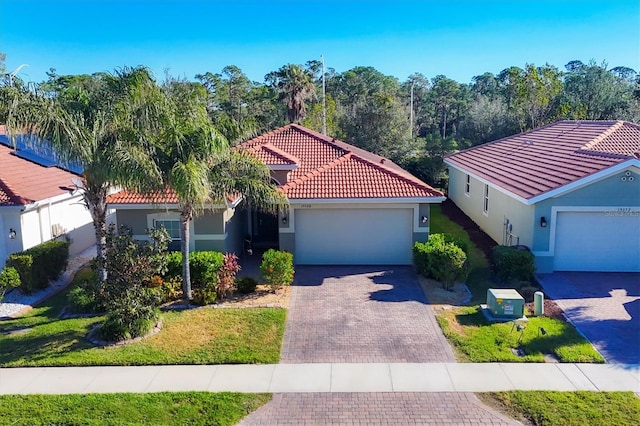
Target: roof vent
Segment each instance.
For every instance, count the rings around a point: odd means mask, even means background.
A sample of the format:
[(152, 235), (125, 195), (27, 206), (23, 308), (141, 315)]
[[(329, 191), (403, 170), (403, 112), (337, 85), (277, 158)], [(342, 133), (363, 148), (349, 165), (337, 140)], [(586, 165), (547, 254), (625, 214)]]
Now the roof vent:
[(380, 162), (380, 164), (384, 164), (385, 160), (386, 159), (381, 159)]

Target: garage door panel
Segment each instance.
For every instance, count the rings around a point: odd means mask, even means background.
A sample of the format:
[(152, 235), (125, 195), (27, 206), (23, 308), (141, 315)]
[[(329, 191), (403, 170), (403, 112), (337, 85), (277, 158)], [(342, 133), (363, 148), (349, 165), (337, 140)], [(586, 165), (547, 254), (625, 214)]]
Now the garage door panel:
[(609, 214), (601, 212), (558, 212), (556, 224), (556, 237), (554, 259), (554, 269), (561, 271), (598, 271), (631, 272), (640, 271), (640, 217), (635, 215), (623, 215)]
[(312, 210), (295, 210), (295, 239), (296, 263), (301, 264), (411, 264), (412, 231), (413, 209), (314, 209)]

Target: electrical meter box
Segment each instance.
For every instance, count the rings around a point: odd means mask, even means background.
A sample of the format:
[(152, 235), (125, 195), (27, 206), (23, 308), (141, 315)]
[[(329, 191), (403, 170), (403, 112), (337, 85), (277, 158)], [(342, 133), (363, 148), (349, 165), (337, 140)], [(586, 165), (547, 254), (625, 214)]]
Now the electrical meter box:
[(507, 318), (519, 318), (523, 317), (524, 311), (524, 299), (515, 289), (488, 289), (487, 294), (487, 308), (494, 317)]

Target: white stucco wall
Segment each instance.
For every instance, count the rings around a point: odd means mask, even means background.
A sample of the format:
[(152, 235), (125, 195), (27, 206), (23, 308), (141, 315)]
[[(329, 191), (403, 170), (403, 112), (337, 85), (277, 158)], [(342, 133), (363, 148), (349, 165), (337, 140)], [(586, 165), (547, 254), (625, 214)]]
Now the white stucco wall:
[(465, 194), (466, 173), (449, 165), (449, 190), (448, 197), (484, 231), (499, 244), (509, 243), (505, 239), (506, 224), (507, 220), (511, 226), (511, 244), (520, 244), (531, 247), (533, 243), (535, 208), (524, 204), (517, 200), (510, 197), (489, 184), (489, 208), (487, 213), (483, 212), (484, 194), (484, 188), (485, 182), (471, 176), (469, 193)]

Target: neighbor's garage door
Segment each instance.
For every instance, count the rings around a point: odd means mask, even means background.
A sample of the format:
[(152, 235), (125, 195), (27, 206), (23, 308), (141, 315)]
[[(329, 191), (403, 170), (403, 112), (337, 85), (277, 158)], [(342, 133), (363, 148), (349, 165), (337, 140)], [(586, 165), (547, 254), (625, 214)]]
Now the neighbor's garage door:
[(313, 209), (313, 210), (295, 210), (295, 263), (301, 264), (410, 264), (412, 252), (412, 227), (413, 209)]
[(632, 213), (627, 215), (608, 214), (604, 212), (558, 212), (556, 227), (555, 260), (555, 270), (564, 271), (606, 271), (629, 272), (640, 271), (640, 217)]

